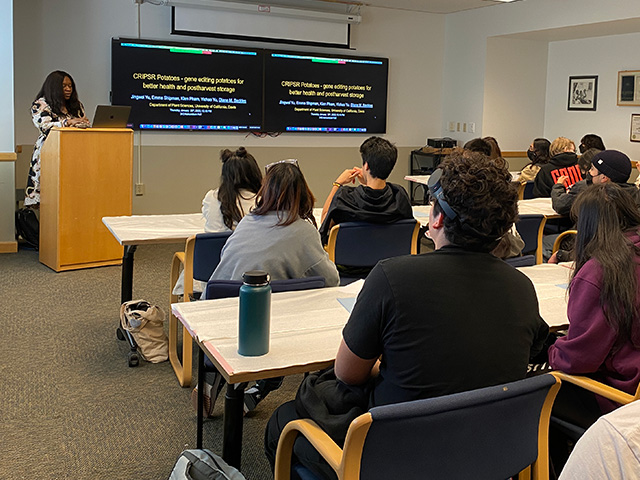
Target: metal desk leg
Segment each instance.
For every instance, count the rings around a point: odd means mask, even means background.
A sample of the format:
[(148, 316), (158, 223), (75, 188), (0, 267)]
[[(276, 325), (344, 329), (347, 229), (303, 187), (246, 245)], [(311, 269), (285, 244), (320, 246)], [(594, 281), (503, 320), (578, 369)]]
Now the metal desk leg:
[(198, 351), (197, 386), (198, 384), (197, 405), (197, 429), (196, 448), (201, 449), (203, 441), (203, 416), (205, 375), (204, 364), (204, 359), (205, 355), (202, 349), (199, 346)]
[(135, 245), (124, 245), (124, 251), (122, 265), (121, 290), (121, 303), (132, 300), (133, 274), (134, 256), (137, 246)]
[(223, 445), (222, 456), (225, 461), (236, 468), (240, 469), (242, 449), (244, 394), (246, 383), (239, 384), (228, 384), (225, 399), (224, 419), (223, 430)]
[[(134, 255), (137, 245), (126, 245), (124, 251), (122, 265), (121, 292), (121, 303), (132, 300), (133, 267), (134, 261)], [(118, 324), (117, 332), (117, 338), (121, 340), (125, 340), (129, 343), (130, 349), (128, 353), (128, 365), (133, 368), (139, 364), (139, 357), (137, 351), (137, 344), (131, 334), (121, 328), (120, 324)]]

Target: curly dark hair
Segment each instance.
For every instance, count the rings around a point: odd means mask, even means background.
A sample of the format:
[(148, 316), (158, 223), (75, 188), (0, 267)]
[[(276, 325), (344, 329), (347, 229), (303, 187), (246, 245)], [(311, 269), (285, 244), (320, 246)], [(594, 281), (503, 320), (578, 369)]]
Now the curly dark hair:
[[(454, 219), (444, 216), (445, 236), (451, 243), (472, 251), (491, 252), (518, 218), (517, 188), (513, 185), (506, 161), (501, 158), (491, 159), (481, 153), (465, 151), (452, 153), (438, 166), (444, 171), (440, 181), (445, 199), (458, 216)], [(436, 200), (434, 207), (436, 213), (444, 212)]]

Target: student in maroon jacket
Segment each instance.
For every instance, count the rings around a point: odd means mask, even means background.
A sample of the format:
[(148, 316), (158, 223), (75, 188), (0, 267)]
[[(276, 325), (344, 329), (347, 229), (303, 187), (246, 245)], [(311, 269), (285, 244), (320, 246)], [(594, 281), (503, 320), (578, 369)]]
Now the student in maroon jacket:
[[(574, 273), (570, 283), (568, 306), (569, 331), (566, 336), (558, 339), (548, 350), (550, 367), (567, 373), (586, 375), (631, 394), (635, 393), (640, 377), (640, 212), (631, 196), (617, 184), (610, 182), (589, 187), (579, 196), (572, 209), (572, 215), (577, 218), (576, 257)], [(553, 415), (587, 428), (601, 415), (615, 409), (618, 405), (571, 384), (564, 383), (553, 407)]]

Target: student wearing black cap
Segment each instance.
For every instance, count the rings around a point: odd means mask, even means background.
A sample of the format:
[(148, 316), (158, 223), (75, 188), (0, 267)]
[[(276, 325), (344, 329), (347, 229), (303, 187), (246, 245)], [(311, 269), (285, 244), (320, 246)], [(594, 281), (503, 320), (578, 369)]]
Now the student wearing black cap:
[(632, 170), (631, 162), (628, 156), (621, 152), (616, 150), (603, 150), (595, 155), (592, 159), (592, 165), (588, 173), (588, 177), (568, 188), (564, 187), (568, 177), (560, 176), (552, 188), (551, 193), (552, 205), (555, 211), (562, 215), (568, 215), (577, 196), (581, 192), (591, 184), (600, 184), (609, 182), (613, 182), (618, 184), (630, 193), (640, 207), (640, 195), (638, 189), (632, 184), (627, 183)]

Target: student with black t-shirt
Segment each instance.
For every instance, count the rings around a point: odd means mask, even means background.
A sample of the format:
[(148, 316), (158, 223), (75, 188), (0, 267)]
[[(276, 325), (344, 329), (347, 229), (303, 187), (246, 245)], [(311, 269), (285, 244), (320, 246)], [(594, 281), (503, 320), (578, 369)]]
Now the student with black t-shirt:
[[(305, 379), (295, 402), (286, 403), (277, 409), (268, 424), (265, 439), (265, 450), (273, 466), (279, 436), (286, 422), (324, 409), (304, 403), (310, 398), (323, 398), (322, 391), (331, 392), (326, 404), (335, 404), (337, 396), (344, 395), (345, 402), (358, 397), (353, 391), (361, 389), (363, 402), (355, 407), (365, 411), (370, 407), (438, 396), (514, 381), (525, 377), (530, 358), (541, 350), (549, 328), (539, 315), (538, 301), (533, 285), (527, 277), (490, 253), (517, 218), (517, 194), (504, 160), (491, 160), (479, 153), (463, 152), (448, 157), (431, 177), (429, 189), (433, 199), (429, 221), (429, 233), (437, 249), (425, 255), (396, 257), (379, 262), (367, 278), (344, 330), (335, 363), (335, 386), (323, 385), (310, 396), (305, 395), (313, 386)], [(324, 478), (336, 478), (332, 471), (304, 438), (299, 438), (294, 448), (296, 459)], [(317, 422), (335, 426), (336, 418), (316, 418), (310, 415)], [(339, 442), (348, 428), (348, 420), (334, 439)], [(320, 382), (322, 375), (313, 381)], [(324, 411), (331, 412), (329, 405)]]

